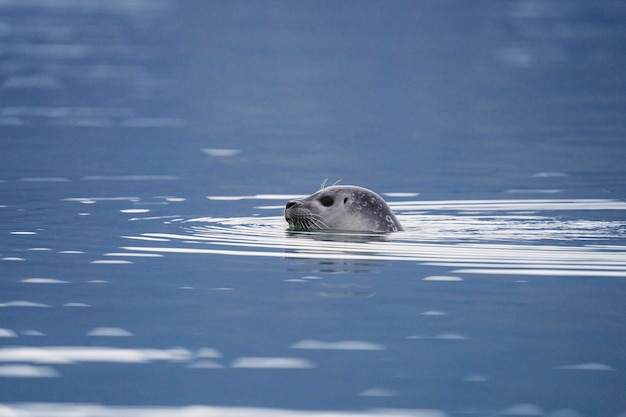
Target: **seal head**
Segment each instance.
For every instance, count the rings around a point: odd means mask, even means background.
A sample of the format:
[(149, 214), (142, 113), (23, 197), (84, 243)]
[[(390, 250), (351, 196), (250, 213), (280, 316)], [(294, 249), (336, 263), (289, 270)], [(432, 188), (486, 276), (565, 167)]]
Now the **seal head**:
[(394, 214), (386, 203), (379, 195), (368, 189), (356, 186), (341, 186), (337, 185), (327, 187), (301, 200), (292, 200), (287, 202), (284, 212), (284, 216), (289, 225), (291, 230), (304, 231), (326, 230), (337, 231), (382, 232), (392, 232), (404, 230)]

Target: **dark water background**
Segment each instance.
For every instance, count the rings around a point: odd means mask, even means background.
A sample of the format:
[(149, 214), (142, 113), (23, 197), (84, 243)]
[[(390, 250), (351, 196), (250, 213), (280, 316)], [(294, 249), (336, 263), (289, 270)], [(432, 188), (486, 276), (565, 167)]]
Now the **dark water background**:
[[(0, 329), (0, 415), (22, 412), (37, 416), (39, 402), (66, 414), (78, 403), (102, 404), (103, 410), (84, 409), (80, 415), (116, 414), (107, 407), (136, 406), (131, 413), (165, 412), (196, 404), (222, 407), (215, 415), (228, 415), (242, 405), (253, 415), (268, 407), (284, 410), (357, 410), (402, 409), (406, 415), (499, 415), (622, 416), (626, 409), (626, 310), (624, 208), (626, 177), (626, 6), (620, 1), (501, 1), (281, 2), (10, 0), (0, 3)], [(247, 250), (262, 242), (263, 232), (280, 243), (286, 226), (278, 218), (287, 195), (312, 193), (325, 179), (369, 187), (381, 193), (406, 193), (389, 201), (530, 201), (521, 212), (551, 219), (553, 230), (584, 231), (596, 236), (529, 240), (513, 233), (504, 241), (480, 229), (479, 257), (492, 261), (492, 244), (550, 245), (549, 256), (557, 262), (556, 248), (594, 252), (585, 274), (453, 274), (464, 281), (423, 281), (424, 277), (450, 275), (452, 269), (431, 262), (271, 256), (167, 253), (161, 258), (114, 255), (147, 233), (193, 234), (181, 222), (206, 216), (230, 219), (236, 224), (220, 223), (218, 241), (251, 225)], [(418, 213), (461, 215), (473, 210), (447, 206), (441, 209), (397, 210), (417, 233), (404, 240), (420, 244)], [(544, 200), (602, 200), (592, 208), (536, 208)], [(458, 264), (456, 243), (470, 236), (469, 229), (451, 238), (434, 238)], [(84, 359), (85, 351), (60, 354), (56, 347), (112, 347)], [(249, 366), (242, 358), (282, 358), (288, 362)], [(304, 339), (331, 344), (306, 350), (292, 347)], [(274, 216), (265, 230), (249, 218)], [(206, 196), (250, 196), (228, 202)], [(353, 340), (361, 345), (331, 345)]]

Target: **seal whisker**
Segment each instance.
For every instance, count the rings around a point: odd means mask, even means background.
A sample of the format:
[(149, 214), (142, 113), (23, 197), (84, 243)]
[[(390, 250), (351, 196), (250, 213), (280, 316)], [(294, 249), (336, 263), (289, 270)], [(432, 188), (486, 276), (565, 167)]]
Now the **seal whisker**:
[(316, 214), (312, 213), (308, 213), (304, 216), (297, 216), (291, 219), (292, 228), (299, 230), (310, 230), (327, 229), (331, 229), (324, 221), (322, 217)]
[(330, 227), (324, 222), (323, 217), (317, 214), (312, 214), (307, 218), (312, 225), (317, 227), (313, 227), (315, 228), (320, 229), (330, 229)]
[(308, 213), (300, 219), (302, 219), (302, 224), (308, 229), (313, 229), (328, 228), (321, 217), (321, 216), (318, 215), (313, 213)]

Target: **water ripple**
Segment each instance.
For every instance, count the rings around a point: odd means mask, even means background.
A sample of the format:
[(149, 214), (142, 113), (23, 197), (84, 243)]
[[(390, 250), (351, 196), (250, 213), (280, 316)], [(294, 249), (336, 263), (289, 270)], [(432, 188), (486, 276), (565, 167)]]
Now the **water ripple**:
[[(626, 229), (623, 222), (615, 219), (617, 213), (626, 208), (626, 203), (613, 200), (560, 200), (447, 201), (399, 202), (392, 204), (407, 232), (392, 234), (289, 232), (282, 216), (222, 217), (208, 217), (189, 219), (174, 226), (176, 230), (171, 233), (146, 232), (138, 236), (123, 236), (146, 245), (122, 247), (129, 253), (179, 253), (201, 255), (247, 256), (310, 259), (389, 261), (411, 261), (429, 265), (458, 268), (450, 272), (457, 274), (481, 274), (626, 277)], [(610, 214), (599, 218), (597, 214), (601, 209)]]

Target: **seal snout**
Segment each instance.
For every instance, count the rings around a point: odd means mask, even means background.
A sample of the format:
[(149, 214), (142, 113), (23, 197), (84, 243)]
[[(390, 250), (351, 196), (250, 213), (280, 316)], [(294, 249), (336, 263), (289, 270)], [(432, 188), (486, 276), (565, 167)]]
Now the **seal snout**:
[(291, 200), (287, 202), (287, 203), (284, 210), (284, 215), (288, 222), (295, 216), (295, 212), (292, 210), (296, 210), (303, 205), (302, 200)]
[(296, 205), (300, 203), (299, 201), (295, 200), (290, 200), (292, 201), (288, 201), (286, 205), (285, 210), (287, 210)]

